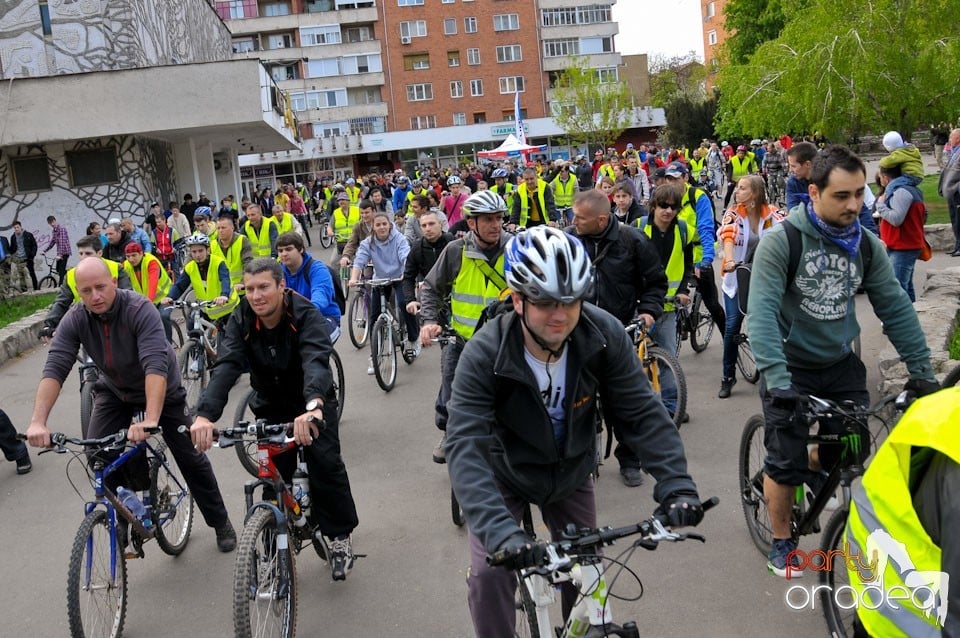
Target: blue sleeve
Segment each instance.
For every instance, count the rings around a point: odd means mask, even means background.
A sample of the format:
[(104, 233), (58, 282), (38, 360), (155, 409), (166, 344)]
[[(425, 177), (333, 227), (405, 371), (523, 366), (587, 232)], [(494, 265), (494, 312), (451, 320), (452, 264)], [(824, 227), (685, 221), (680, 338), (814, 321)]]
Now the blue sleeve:
[(221, 289), (225, 294), (223, 295), (229, 297), (232, 289), (231, 282), (230, 284), (229, 270), (225, 262), (219, 265), (218, 273)]
[(715, 230), (715, 225), (712, 206), (707, 195), (701, 195), (696, 202), (696, 211), (697, 229), (701, 242), (703, 253), (702, 260), (698, 266), (704, 267), (709, 266), (715, 258), (715, 250), (714, 246), (716, 241)]
[(371, 244), (368, 237), (359, 243), (353, 261), (353, 267), (363, 270), (363, 267), (369, 262), (370, 258), (369, 244)]
[(791, 210), (803, 201), (801, 195), (806, 193), (801, 191), (798, 181), (791, 175), (786, 182), (786, 201), (787, 211)]
[(271, 248), (271, 255), (274, 259), (278, 257), (277, 242), (279, 234), (278, 225), (275, 223), (269, 225), (269, 236)]
[(333, 283), (329, 271), (325, 265), (315, 261), (311, 266), (311, 281), (310, 300), (324, 316), (328, 314), (332, 302), (335, 307)]
[(169, 297), (175, 300), (182, 296), (184, 292), (190, 288), (190, 280), (189, 276), (186, 272), (182, 272), (168, 293)]
[(398, 249), (398, 255), (400, 262), (402, 271), (408, 256), (411, 251), (411, 243), (401, 236), (402, 241), (397, 241)]

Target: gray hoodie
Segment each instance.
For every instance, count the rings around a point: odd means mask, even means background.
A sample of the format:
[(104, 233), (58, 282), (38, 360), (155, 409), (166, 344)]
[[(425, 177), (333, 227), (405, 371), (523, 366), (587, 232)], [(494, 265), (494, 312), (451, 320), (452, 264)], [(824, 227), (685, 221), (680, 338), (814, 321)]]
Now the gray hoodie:
[(391, 225), (390, 233), (385, 241), (379, 241), (373, 233), (359, 244), (354, 264), (365, 264), (372, 260), (375, 278), (402, 278), (406, 259), (411, 249), (410, 244), (394, 225)]

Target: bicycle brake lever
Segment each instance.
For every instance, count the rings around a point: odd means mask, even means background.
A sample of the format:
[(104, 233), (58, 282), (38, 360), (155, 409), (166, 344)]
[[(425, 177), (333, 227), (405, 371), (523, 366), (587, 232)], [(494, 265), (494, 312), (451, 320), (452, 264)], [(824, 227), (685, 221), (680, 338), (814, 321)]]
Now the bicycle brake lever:
[(703, 535), (695, 533), (686, 533), (681, 536), (683, 536), (682, 540), (696, 540), (705, 543), (705, 538)]
[(65, 454), (67, 450), (65, 447), (51, 447), (40, 451), (37, 454), (38, 456), (47, 453), (52, 452), (60, 454)]
[(650, 551), (655, 550), (658, 546), (658, 541), (648, 538), (642, 538), (635, 542), (635, 545), (639, 546)]

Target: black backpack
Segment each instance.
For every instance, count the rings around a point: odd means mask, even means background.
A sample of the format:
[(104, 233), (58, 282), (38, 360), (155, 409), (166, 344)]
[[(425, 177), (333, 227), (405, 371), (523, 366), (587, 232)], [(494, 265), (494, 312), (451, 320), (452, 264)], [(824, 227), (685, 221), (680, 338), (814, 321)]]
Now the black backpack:
[[(784, 219), (782, 223), (787, 236), (789, 247), (789, 256), (786, 285), (788, 289), (795, 280), (801, 256), (802, 242), (801, 231), (788, 220), (790, 219)], [(865, 237), (866, 231), (862, 231), (859, 246), (862, 255), (863, 277), (865, 277), (870, 268), (872, 260), (872, 252), (873, 248), (870, 240)]]
[[(346, 311), (346, 297), (344, 293), (343, 287), (340, 283), (340, 273), (328, 264), (321, 262), (317, 262), (323, 264), (329, 271), (333, 284), (335, 295), (335, 300), (339, 308), (342, 316)], [(305, 273), (305, 278), (308, 288), (311, 286), (310, 278), (310, 269), (308, 268)]]

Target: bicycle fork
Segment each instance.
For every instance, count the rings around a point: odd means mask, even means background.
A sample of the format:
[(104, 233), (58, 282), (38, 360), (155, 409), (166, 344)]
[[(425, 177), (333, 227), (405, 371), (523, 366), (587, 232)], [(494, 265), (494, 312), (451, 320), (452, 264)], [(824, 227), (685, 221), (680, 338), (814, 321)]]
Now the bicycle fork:
[(613, 622), (612, 611), (607, 603), (608, 597), (608, 589), (599, 563), (574, 565), (570, 573), (572, 581), (579, 584), (580, 599), (574, 607), (564, 627), (564, 631), (561, 635), (571, 638), (581, 638), (586, 636), (591, 626), (606, 626)]

